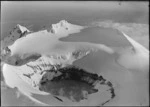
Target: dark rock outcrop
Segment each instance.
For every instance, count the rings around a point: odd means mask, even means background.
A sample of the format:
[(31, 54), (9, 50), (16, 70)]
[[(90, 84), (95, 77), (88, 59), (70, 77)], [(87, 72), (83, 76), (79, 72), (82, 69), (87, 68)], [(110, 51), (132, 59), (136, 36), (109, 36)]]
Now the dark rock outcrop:
[[(38, 88), (42, 91), (45, 91), (50, 93), (55, 96), (61, 96), (66, 97), (72, 101), (74, 102), (78, 102), (82, 100), (87, 99), (88, 95), (94, 93), (98, 92), (99, 90), (95, 88), (96, 83), (98, 83), (102, 85), (106, 85), (111, 88), (109, 88), (109, 89), (111, 96), (111, 98), (114, 98), (115, 95), (112, 83), (108, 81), (101, 76), (96, 75), (98, 74), (90, 73), (88, 72), (83, 69), (78, 68), (78, 67), (73, 66), (69, 66), (67, 67), (59, 68), (56, 70), (50, 70), (46, 73), (45, 73), (40, 82), (40, 87)], [(45, 76), (48, 75), (50, 73), (53, 73), (53, 77)], [(62, 98), (61, 101), (63, 101)], [(108, 100), (107, 102), (109, 102)], [(60, 75), (57, 75), (58, 74)]]

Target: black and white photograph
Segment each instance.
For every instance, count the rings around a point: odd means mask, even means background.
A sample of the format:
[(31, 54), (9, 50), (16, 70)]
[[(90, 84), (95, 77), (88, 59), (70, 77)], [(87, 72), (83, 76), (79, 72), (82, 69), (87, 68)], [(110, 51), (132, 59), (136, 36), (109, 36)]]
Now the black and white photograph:
[(110, 106), (118, 107), (123, 106), (149, 106), (149, 1), (124, 1), (120, 0), (118, 1), (1, 1), (1, 22), (0, 20), (1, 28), (0, 33), (1, 37), (0, 42), (1, 52), (0, 56), (1, 66), (1, 107), (7, 107), (12, 106), (16, 107), (27, 106), (53, 106), (51, 107), (62, 106), (64, 107), (69, 106), (93, 106), (97, 107)]

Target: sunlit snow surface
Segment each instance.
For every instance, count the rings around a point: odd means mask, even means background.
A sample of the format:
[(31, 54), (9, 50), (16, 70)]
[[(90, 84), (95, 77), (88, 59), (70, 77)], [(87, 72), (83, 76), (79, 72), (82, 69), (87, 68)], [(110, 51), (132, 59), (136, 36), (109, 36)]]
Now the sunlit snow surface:
[[(52, 24), (52, 29), (37, 31), (39, 32), (31, 32), (25, 36), (14, 40), (13, 44), (7, 43), (3, 43), (4, 47), (8, 47), (11, 52), (8, 57), (4, 58), (3, 73), (6, 83), (9, 87), (13, 88), (17, 87), (19, 91), (38, 104), (43, 105), (51, 105), (55, 106), (60, 105), (79, 105), (77, 106), (84, 105), (84, 106), (91, 105), (111, 105), (109, 106), (126, 105), (132, 106), (139, 105), (149, 105), (148, 85), (149, 57), (149, 51), (141, 45), (132, 39), (122, 31), (102, 28), (97, 26), (91, 27), (75, 25), (63, 20), (56, 24)], [(49, 72), (49, 70), (53, 69), (53, 71), (57, 70), (59, 71), (58, 67), (63, 68), (68, 66), (73, 65), (88, 72), (91, 75), (96, 74), (103, 77), (105, 81), (98, 81), (98, 80), (94, 82), (94, 88), (99, 90), (94, 92), (94, 90), (83, 99), (79, 101), (75, 100), (76, 97), (72, 97), (74, 93), (72, 90), (76, 90), (76, 95), (80, 90), (82, 94), (87, 93), (87, 90), (83, 88), (88, 87), (90, 91), (91, 86), (85, 85), (79, 81), (74, 81), (70, 82), (62, 79), (62, 82), (49, 82), (47, 86), (48, 86), (49, 90), (45, 89), (44, 91), (40, 90), (41, 86), (40, 85), (41, 80), (45, 74), (49, 81), (58, 76), (65, 73), (59, 72)], [(114, 35), (108, 35), (98, 34), (103, 31), (99, 29), (109, 30), (107, 31), (112, 33)], [(90, 31), (96, 33), (90, 34), (86, 36), (86, 30), (84, 34), (84, 30), (89, 29), (94, 29)], [(66, 87), (67, 86), (62, 84), (71, 84), (66, 88), (69, 94), (58, 88)], [(18, 27), (22, 30), (26, 28), (19, 25)], [(72, 84), (78, 84), (72, 89)], [(64, 76), (73, 75), (77, 74), (69, 74), (69, 73)], [(115, 95), (112, 98), (112, 90)], [(59, 94), (53, 92), (58, 90)], [(116, 36), (115, 36), (113, 32), (116, 32)], [(31, 56), (32, 60), (29, 60)], [(82, 36), (82, 31), (84, 36)], [(80, 78), (83, 79), (84, 76)], [(61, 95), (64, 92), (65, 94)], [(54, 87), (54, 91), (52, 90)]]

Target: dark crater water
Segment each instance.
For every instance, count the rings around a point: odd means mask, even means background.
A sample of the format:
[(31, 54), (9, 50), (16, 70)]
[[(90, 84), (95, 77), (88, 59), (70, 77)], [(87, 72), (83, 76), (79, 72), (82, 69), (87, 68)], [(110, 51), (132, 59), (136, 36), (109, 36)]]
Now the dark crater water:
[[(89, 94), (95, 93), (98, 92), (98, 89), (94, 88), (96, 82), (98, 81), (103, 85), (108, 85), (112, 90), (112, 85), (111, 82), (106, 82), (106, 79), (105, 79), (101, 76), (96, 75), (98, 74), (90, 73), (82, 69), (80, 69), (74, 66), (68, 66), (70, 67), (66, 67), (58, 69), (57, 72), (55, 71), (56, 75), (58, 72), (62, 74), (60, 75), (55, 77), (55, 76), (50, 80), (44, 78), (47, 76), (43, 76), (43, 78), (41, 80), (40, 88), (38, 88), (42, 91), (45, 91), (50, 93), (55, 96), (58, 100), (63, 102), (63, 100), (58, 97), (61, 96), (62, 96), (67, 98), (74, 102), (79, 102), (80, 100), (87, 99)], [(46, 74), (54, 71), (50, 71), (43, 75), (47, 75), (49, 74)], [(111, 92), (113, 97), (114, 92)], [(115, 91), (113, 90), (110, 91)]]

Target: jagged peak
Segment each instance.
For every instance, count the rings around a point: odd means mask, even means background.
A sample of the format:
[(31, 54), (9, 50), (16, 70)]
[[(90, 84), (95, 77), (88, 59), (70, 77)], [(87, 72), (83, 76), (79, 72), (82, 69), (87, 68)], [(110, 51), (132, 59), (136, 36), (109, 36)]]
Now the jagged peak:
[[(63, 34), (63, 33), (66, 33), (67, 34), (67, 33), (72, 33), (78, 29), (81, 29), (81, 26), (76, 25), (72, 24), (66, 21), (66, 20), (61, 20), (58, 23), (55, 24), (52, 24), (51, 31), (52, 33), (57, 34), (57, 33)], [(66, 33), (66, 32), (68, 32)]]
[(52, 24), (52, 27), (55, 28), (61, 28), (62, 27), (67, 28), (70, 23), (69, 24), (66, 20), (62, 20), (57, 23), (55, 24)]
[(57, 36), (60, 35), (58, 36), (62, 35), (60, 36), (66, 36), (72, 33), (76, 33), (81, 31), (80, 30), (85, 28), (85, 26), (82, 26), (70, 23), (65, 20), (60, 20), (58, 23), (52, 24), (50, 28), (47, 28), (47, 31), (53, 33), (53, 34), (57, 34)]
[(16, 27), (17, 28), (21, 30), (21, 33), (24, 33), (25, 31), (30, 32), (30, 30), (29, 30), (25, 27), (19, 24), (17, 24)]
[(61, 20), (59, 23), (62, 25), (60, 26), (64, 26), (69, 24), (66, 20)]

